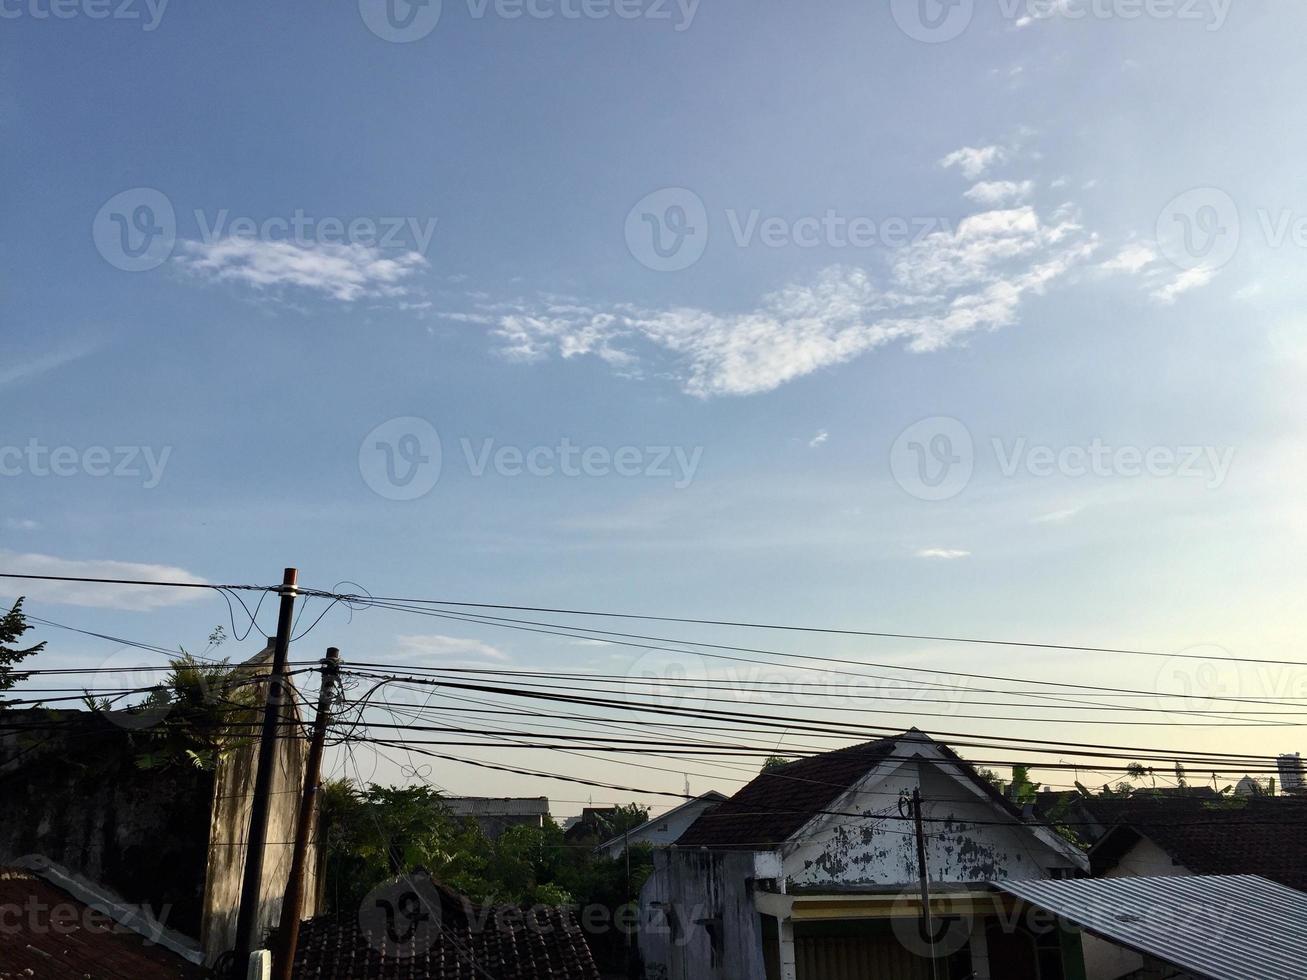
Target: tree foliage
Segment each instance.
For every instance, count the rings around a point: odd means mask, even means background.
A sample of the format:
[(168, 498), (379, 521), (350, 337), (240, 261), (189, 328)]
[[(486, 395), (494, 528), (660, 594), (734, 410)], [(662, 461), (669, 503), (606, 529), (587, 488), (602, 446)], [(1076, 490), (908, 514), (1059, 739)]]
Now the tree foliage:
[[(626, 855), (613, 859), (596, 856), (590, 846), (566, 843), (562, 829), (550, 819), (541, 827), (511, 826), (491, 842), (473, 820), (456, 818), (436, 791), (428, 787), (358, 787), (343, 779), (324, 784), (321, 809), (322, 835), (326, 845), (326, 893), (330, 909), (351, 914), (371, 889), (396, 875), (423, 870), (480, 904), (602, 905), (612, 910), (634, 899), (652, 869), (652, 851), (646, 846), (631, 847), (629, 879)], [(618, 807), (614, 836), (649, 819), (646, 808), (633, 805)]]
[[(45, 641), (26, 647), (22, 647), (17, 645), (25, 633), (33, 628), (27, 621), (22, 609), (24, 598), (19, 597), (9, 611), (0, 617), (0, 691), (8, 690), (28, 676), (14, 671), (14, 665), (44, 649)], [(0, 707), (5, 703), (0, 699)]]

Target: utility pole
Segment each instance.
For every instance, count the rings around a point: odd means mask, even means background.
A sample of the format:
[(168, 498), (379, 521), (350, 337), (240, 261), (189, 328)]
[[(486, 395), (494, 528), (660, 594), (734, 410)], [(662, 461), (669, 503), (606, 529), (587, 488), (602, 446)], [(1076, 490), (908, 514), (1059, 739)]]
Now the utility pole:
[(295, 833), (290, 873), (281, 911), (278, 947), (274, 952), (273, 980), (290, 980), (297, 946), (303, 902), (305, 869), (310, 834), (313, 830), (321, 773), (321, 766), (331, 705), (339, 674), (339, 650), (333, 646), (327, 650), (321, 672), (321, 684), (313, 732), (306, 764), (304, 788)]
[(285, 568), (281, 588), (277, 630), (260, 738), (257, 766), (246, 845), (243, 881), (239, 909), (235, 949), (236, 976), (243, 976), (254, 948), (269, 817), (271, 786), (277, 739), (277, 729), (280, 724), (285, 697), (286, 667), (291, 636), (298, 573), (296, 568)]
[(922, 911), (922, 920), (924, 924), (926, 938), (930, 946), (931, 972), (932, 977), (937, 977), (937, 963), (935, 953), (935, 935), (930, 897), (922, 812), (922, 801), (919, 789), (914, 789), (912, 797), (915, 829)]

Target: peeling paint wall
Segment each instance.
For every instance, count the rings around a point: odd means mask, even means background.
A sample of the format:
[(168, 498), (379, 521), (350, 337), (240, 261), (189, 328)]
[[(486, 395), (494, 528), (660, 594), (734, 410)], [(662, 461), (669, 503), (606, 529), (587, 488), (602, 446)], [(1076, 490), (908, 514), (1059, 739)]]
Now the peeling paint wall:
[(950, 775), (930, 765), (899, 759), (893, 766), (876, 771), (829, 807), (832, 811), (869, 814), (865, 819), (840, 815), (821, 816), (800, 834), (801, 839), (785, 848), (785, 869), (788, 880), (797, 888), (830, 887), (835, 889), (916, 884), (918, 873), (915, 829), (912, 819), (900, 819), (899, 800), (904, 800), (902, 813), (909, 818), (912, 790), (921, 790), (931, 882), (972, 883), (1019, 877), (1049, 877), (1050, 869), (1074, 867), (1066, 857), (1039, 841), (1027, 827), (989, 825), (1010, 818), (989, 799), (977, 796)]
[(758, 980), (766, 975), (763, 957), (761, 922), (752, 899), (752, 881), (755, 867), (753, 854), (735, 852), (683, 851), (672, 849), (655, 852), (655, 870), (641, 891), (640, 951), (644, 961), (646, 980)]

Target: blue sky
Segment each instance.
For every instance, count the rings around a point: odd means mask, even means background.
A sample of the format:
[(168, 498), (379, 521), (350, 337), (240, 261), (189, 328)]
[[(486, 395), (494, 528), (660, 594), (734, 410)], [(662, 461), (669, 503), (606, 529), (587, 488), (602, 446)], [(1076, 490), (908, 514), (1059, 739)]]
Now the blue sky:
[[(57, 19), (43, 0), (7, 0), (0, 29), (5, 233), (1, 238), (0, 566), (77, 574), (106, 569), (219, 582), (272, 582), (289, 563), (314, 587), (352, 580), (371, 592), (837, 626), (1301, 659), (1306, 336), (1299, 298), (1306, 222), (1298, 8), (1195, 3), (1077, 3), (925, 6), (944, 19), (933, 31), (912, 3), (633, 3), (590, 6), (542, 2), (518, 18), (509, 3), (395, 9), (414, 24), (394, 28), (374, 0), (316, 11), (245, 4), (137, 3), (101, 20), (95, 0), (71, 3)], [(1260, 696), (1307, 697), (1303, 672), (885, 642), (766, 636), (774, 646), (936, 668)], [(310, 657), (332, 642), (357, 658), (631, 671), (636, 653), (372, 611), (347, 618), (335, 609), (304, 642)], [(169, 646), (196, 646), (227, 613), (215, 598), (31, 586), (30, 610), (51, 620)], [(1074, 739), (1267, 751), (1299, 749), (1295, 735), (1082, 726)], [(569, 794), (555, 785), (439, 764), (436, 777), (454, 790)], [(98, 664), (116, 650), (100, 641), (53, 633), (49, 661)], [(77, 457), (54, 476), (40, 456), (63, 446)], [(680, 787), (680, 777), (647, 771), (644, 785)]]

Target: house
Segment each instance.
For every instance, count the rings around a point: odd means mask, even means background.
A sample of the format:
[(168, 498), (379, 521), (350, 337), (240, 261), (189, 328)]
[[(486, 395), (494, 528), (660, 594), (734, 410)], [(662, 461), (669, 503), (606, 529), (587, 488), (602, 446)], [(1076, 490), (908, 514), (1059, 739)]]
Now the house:
[(358, 913), (314, 917), (301, 925), (292, 976), (297, 980), (470, 980), (477, 977), (510, 980), (600, 980), (587, 941), (571, 912), (561, 908), (482, 907), (424, 874), (417, 873), (390, 881), (371, 892)]
[(550, 816), (550, 807), (548, 798), (445, 797), (441, 800), (457, 818), (469, 818), (475, 821), (488, 840), (496, 840), (510, 827), (522, 826), (540, 829)]
[[(1113, 825), (1090, 851), (1091, 866), (1096, 877), (1155, 879), (1203, 876), (1255, 876), (1307, 894), (1307, 846), (1303, 843), (1302, 828), (1307, 825), (1307, 800), (1295, 797), (1254, 796), (1245, 798), (1132, 798), (1097, 802), (1100, 813), (1113, 815)], [(1114, 980), (1142, 967), (1144, 958), (1139, 952), (1090, 936), (1085, 939), (1085, 957), (1090, 980)]]
[(724, 795), (715, 791), (709, 791), (649, 820), (624, 834), (609, 839), (596, 848), (596, 853), (609, 858), (617, 858), (629, 847), (643, 844), (658, 847), (671, 846), (706, 811), (727, 799)]
[(177, 938), (145, 910), (133, 908), (106, 894), (93, 892), (75, 877), (38, 861), (31, 868), (0, 867), (0, 977), (82, 980), (87, 977), (131, 978), (135, 980), (198, 980), (207, 974), (178, 948)]
[[(195, 956), (212, 965), (234, 945), (257, 755), (256, 739), (238, 739), (209, 766), (198, 767), (186, 758), (164, 764), (149, 756), (152, 735), (168, 710), (82, 711), (37, 709), (7, 710), (0, 716), (0, 797), (4, 802), (4, 819), (0, 820), (0, 864), (49, 862), (122, 897), (123, 901), (148, 908), (171, 929), (188, 938)], [(260, 937), (277, 924), (288, 871), (307, 754), (296, 697), (287, 698), (278, 731), (257, 927)], [(234, 669), (231, 676), (248, 688), (252, 705), (263, 704), (267, 684), (258, 679), (272, 659), (272, 640), (263, 650)], [(319, 909), (316, 855), (306, 869), (308, 912)], [(229, 685), (211, 695), (229, 699)]]
[[(1013, 915), (1020, 904), (994, 887), (1004, 879), (1068, 878), (1088, 872), (1085, 854), (1049, 827), (1031, 820), (947, 746), (914, 729), (901, 735), (814, 756), (762, 773), (734, 796), (703, 814), (670, 849), (655, 852), (655, 870), (641, 891), (641, 951), (648, 980), (838, 980), (871, 976), (926, 978), (933, 953), (941, 977), (1079, 979), (1079, 933), (1038, 927)], [(930, 922), (923, 921), (918, 844), (924, 851), (930, 894)], [(912, 808), (913, 793), (920, 794), (924, 837), (918, 841)]]
[(1112, 827), (1089, 852), (1094, 876), (1257, 875), (1307, 893), (1307, 844), (1303, 843), (1302, 828), (1307, 825), (1307, 801), (1296, 797), (1259, 797), (1210, 800), (1198, 799), (1153, 800), (1145, 798), (1114, 801), (1102, 808), (1115, 815)]

